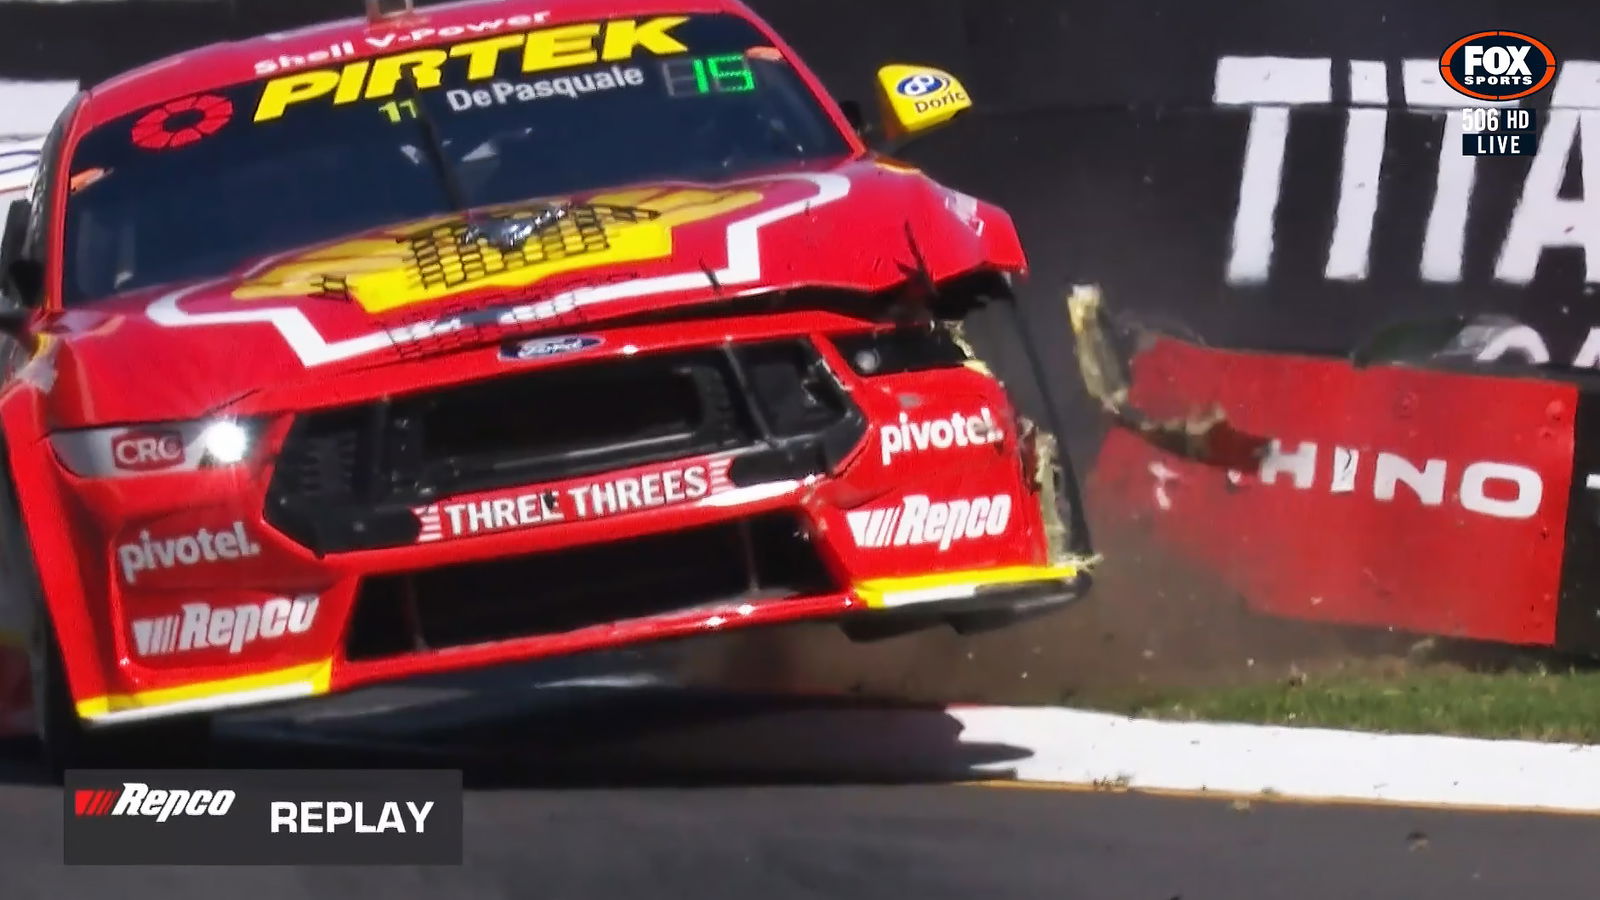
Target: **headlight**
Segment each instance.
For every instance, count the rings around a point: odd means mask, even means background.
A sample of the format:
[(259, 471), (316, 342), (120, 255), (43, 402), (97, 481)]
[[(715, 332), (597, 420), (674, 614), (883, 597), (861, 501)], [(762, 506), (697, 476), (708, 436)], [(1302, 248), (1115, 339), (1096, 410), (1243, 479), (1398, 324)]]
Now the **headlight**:
[(835, 346), (856, 374), (869, 377), (962, 366), (970, 362), (968, 355), (949, 330), (941, 327), (931, 328), (904, 327), (899, 329), (836, 336), (832, 339)]
[(207, 459), (221, 465), (232, 465), (241, 462), (247, 455), (252, 442), (250, 432), (236, 420), (222, 419), (207, 425), (201, 433), (199, 442), (203, 451), (202, 466)]
[(217, 418), (190, 422), (123, 426), (54, 432), (49, 438), (61, 464), (75, 474), (85, 477), (121, 477), (232, 466), (245, 461), (257, 447), (262, 428), (260, 420)]

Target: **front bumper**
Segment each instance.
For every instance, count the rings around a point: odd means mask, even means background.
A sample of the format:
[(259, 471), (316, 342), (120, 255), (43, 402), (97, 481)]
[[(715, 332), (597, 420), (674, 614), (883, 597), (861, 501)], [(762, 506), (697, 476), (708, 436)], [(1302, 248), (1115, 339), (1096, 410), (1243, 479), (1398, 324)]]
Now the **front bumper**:
[[(261, 704), (340, 691), (384, 681), (808, 619), (952, 625), (966, 632), (1060, 606), (1080, 596), (1089, 584), (1085, 561), (1064, 552), (1048, 440), (1017, 417), (1001, 385), (978, 367), (956, 365), (861, 375), (836, 349), (819, 323), (767, 319), (754, 339), (784, 325), (813, 344), (858, 424), (849, 441), (815, 452), (777, 452), (769, 434), (750, 447), (693, 446), (694, 455), (511, 485), (475, 485), (417, 503), (349, 502), (321, 517), (304, 501), (287, 517), (274, 496), (293, 423), (284, 415), (266, 432), (271, 446), (256, 466), (107, 480), (80, 478), (58, 467), (56, 478), (79, 560), (40, 560), (50, 604), (82, 603), (94, 630), (62, 638), (80, 717), (101, 724)], [(607, 334), (611, 346), (693, 348), (726, 339), (732, 325), (676, 326), (668, 342), (657, 327)], [(475, 369), (452, 357), (456, 384), (506, 375), (494, 349)], [(348, 404), (364, 393), (347, 385), (317, 399)], [(367, 396), (395, 393), (393, 372)], [(600, 516), (591, 502), (608, 491), (613, 498)], [(333, 531), (317, 528), (323, 518), (341, 523)]]
[(635, 628), (620, 627), (610, 635), (572, 636), (557, 652), (543, 641), (512, 641), (372, 673), (346, 667), (341, 680), (334, 679), (334, 659), (232, 677), (82, 700), (77, 703), (78, 715), (93, 726), (111, 726), (153, 719), (245, 708), (318, 696), (380, 682), (515, 662), (540, 657), (595, 651), (729, 630), (806, 621), (838, 621), (867, 626), (867, 633), (900, 634), (923, 627), (947, 623), (964, 634), (1007, 625), (1067, 606), (1086, 595), (1092, 580), (1088, 570), (1072, 566), (1048, 566), (1032, 569), (1021, 567), (880, 580), (849, 592), (795, 600), (740, 615), (738, 607), (634, 623)]

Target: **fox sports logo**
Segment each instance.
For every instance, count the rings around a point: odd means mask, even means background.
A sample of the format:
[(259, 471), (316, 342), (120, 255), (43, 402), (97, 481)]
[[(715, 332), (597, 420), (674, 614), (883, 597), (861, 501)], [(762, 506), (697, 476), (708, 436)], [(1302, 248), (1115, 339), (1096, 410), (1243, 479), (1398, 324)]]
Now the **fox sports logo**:
[(911, 98), (918, 98), (935, 94), (949, 86), (949, 79), (930, 73), (918, 73), (904, 78), (898, 82), (896, 90), (900, 95)]
[(1477, 32), (1462, 38), (1446, 49), (1440, 60), (1441, 75), (1446, 84), (1459, 93), (1477, 99), (1502, 102), (1518, 99), (1536, 93), (1551, 84), (1557, 72), (1557, 58), (1547, 45), (1530, 35), (1507, 31)]

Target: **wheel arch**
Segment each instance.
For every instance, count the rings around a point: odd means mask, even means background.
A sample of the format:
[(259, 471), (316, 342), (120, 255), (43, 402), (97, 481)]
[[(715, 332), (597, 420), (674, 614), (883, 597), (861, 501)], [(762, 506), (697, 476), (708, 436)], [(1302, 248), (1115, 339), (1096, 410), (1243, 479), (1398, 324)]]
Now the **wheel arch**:
[(26, 642), (30, 656), (37, 655), (36, 631), (46, 629), (44, 637), (57, 640), (70, 691), (75, 701), (105, 693), (107, 679), (102, 665), (109, 636), (109, 616), (92, 616), (82, 582), (77, 550), (70, 537), (69, 515), (60, 478), (53, 461), (38, 404), (26, 401), (30, 391), (10, 391), (0, 403), (0, 540), (4, 570), (0, 574), (0, 629), (9, 640)]

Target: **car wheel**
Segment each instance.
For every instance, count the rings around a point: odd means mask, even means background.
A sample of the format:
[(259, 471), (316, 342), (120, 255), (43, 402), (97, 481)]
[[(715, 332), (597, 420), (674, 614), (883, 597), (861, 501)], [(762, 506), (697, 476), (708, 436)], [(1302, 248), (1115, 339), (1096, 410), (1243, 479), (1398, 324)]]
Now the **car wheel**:
[(939, 624), (938, 620), (924, 616), (897, 615), (880, 613), (869, 614), (839, 622), (840, 629), (852, 643), (872, 643), (892, 639), (933, 628)]
[(33, 616), (29, 650), (34, 715), (44, 763), (52, 778), (59, 780), (68, 768), (172, 767), (204, 764), (211, 726), (207, 718), (184, 718), (99, 729), (89, 727), (79, 718), (66, 675), (61, 646), (44, 599), (30, 544), (19, 513), (8, 471), (0, 479), (0, 551), (4, 556), (5, 589), (31, 608)]
[(59, 781), (67, 769), (203, 767), (207, 761), (210, 738), (210, 722), (208, 717), (185, 717), (126, 725), (91, 728), (78, 716), (67, 680), (59, 643), (44, 614), (35, 629), (31, 651), (35, 715), (43, 762), (53, 779)]

